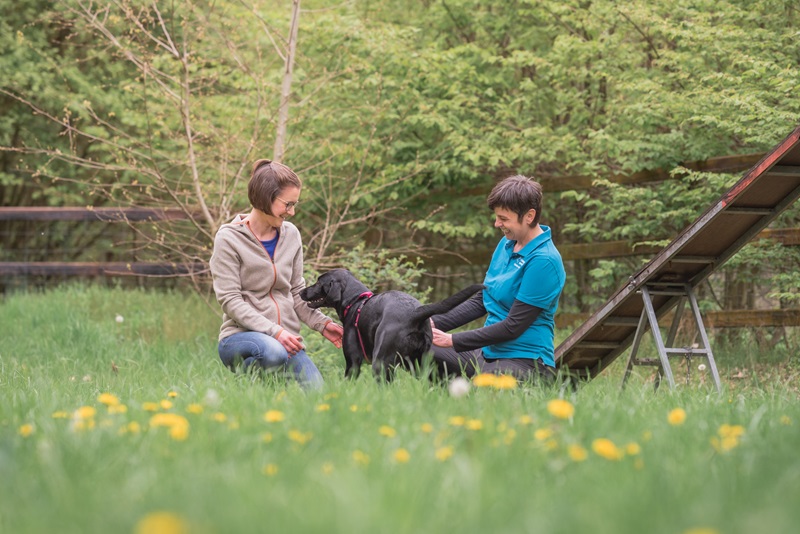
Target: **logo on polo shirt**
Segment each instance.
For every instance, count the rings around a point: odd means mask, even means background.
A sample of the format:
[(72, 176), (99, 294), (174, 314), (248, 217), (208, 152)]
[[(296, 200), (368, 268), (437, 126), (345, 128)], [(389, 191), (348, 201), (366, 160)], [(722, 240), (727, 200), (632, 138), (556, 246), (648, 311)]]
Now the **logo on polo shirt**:
[(516, 269), (519, 269), (523, 267), (525, 263), (525, 259), (521, 257), (520, 257), (513, 264)]

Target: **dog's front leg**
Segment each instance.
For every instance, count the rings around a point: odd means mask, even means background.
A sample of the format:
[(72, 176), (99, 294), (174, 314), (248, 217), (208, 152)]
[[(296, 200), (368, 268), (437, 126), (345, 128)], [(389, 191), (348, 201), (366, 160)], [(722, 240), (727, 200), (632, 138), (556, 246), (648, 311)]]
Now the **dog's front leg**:
[(360, 352), (360, 345), (357, 336), (357, 334), (353, 333), (353, 329), (346, 329), (344, 333), (343, 342), (343, 351), (346, 366), (345, 373), (346, 378), (356, 379), (360, 374), (361, 366), (363, 359)]

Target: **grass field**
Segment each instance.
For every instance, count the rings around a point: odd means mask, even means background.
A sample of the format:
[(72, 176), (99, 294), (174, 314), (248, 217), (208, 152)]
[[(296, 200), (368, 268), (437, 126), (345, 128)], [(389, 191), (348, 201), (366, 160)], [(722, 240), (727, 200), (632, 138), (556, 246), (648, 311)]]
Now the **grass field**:
[(307, 335), (309, 350), (327, 380), (323, 391), (307, 393), (275, 376), (258, 379), (233, 375), (221, 366), (216, 355), (217, 314), (192, 295), (66, 286), (51, 292), (7, 296), (0, 305), (0, 533), (92, 533), (403, 532), (704, 533), (797, 532), (800, 528), (800, 406), (797, 388), (797, 358), (764, 366), (756, 378), (728, 379), (749, 360), (716, 353), (726, 384), (722, 395), (698, 381), (654, 393), (645, 370), (620, 392), (618, 371), (613, 368), (579, 390), (475, 387), (464, 398), (451, 397), (447, 390), (401, 374), (395, 384), (380, 386), (366, 372), (355, 383), (342, 380), (343, 359), (315, 334)]

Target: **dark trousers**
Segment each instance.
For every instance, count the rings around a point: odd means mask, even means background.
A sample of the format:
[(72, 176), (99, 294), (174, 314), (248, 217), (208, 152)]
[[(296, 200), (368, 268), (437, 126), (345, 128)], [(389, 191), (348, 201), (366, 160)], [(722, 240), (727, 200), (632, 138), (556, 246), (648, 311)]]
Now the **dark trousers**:
[(508, 358), (486, 359), (481, 349), (471, 351), (457, 352), (452, 347), (448, 348), (433, 346), (433, 358), (438, 374), (441, 378), (461, 375), (470, 378), (480, 373), (501, 374), (509, 374), (521, 381), (529, 381), (552, 385), (556, 376), (555, 369), (546, 365), (539, 359), (527, 358)]

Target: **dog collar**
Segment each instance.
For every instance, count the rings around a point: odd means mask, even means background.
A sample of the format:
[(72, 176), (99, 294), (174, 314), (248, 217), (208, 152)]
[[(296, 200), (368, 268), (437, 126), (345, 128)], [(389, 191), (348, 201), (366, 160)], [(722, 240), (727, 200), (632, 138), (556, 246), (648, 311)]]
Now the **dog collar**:
[(373, 293), (369, 291), (366, 291), (358, 296), (355, 300), (344, 309), (343, 316), (346, 317), (349, 309), (351, 308), (351, 306), (365, 297), (368, 299), (372, 297)]

